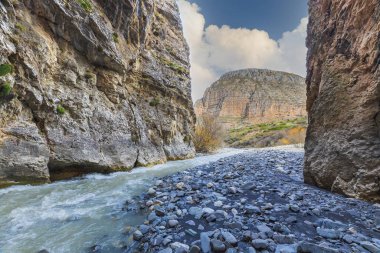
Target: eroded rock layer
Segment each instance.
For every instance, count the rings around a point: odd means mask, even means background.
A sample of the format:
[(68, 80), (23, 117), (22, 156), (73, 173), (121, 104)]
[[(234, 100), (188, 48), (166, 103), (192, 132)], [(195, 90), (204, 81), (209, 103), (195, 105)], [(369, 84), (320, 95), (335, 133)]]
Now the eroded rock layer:
[(308, 31), (307, 45), (309, 50), (307, 66), (308, 70), (307, 81), (307, 108), (309, 115), (309, 125), (306, 142), (306, 156), (304, 172), (306, 182), (312, 184), (353, 197), (363, 198), (380, 202), (380, 43), (380, 2), (376, 0), (357, 1), (353, 0), (342, 1), (336, 0), (309, 0), (310, 17)]
[(128, 169), (135, 166), (163, 162), (169, 159), (182, 159), (194, 155), (194, 148), (190, 138), (195, 118), (192, 108), (189, 73), (188, 47), (183, 37), (181, 22), (175, 0), (24, 0), (16, 1), (6, 0), (0, 2), (0, 65), (13, 67), (13, 71), (0, 76), (1, 95), (0, 100), (0, 180), (31, 181), (48, 181), (51, 175), (58, 173), (99, 172), (109, 172)]
[(195, 109), (197, 115), (207, 114), (215, 116), (219, 118), (221, 122), (227, 125), (233, 125), (245, 122), (254, 123), (261, 123), (301, 117), (306, 115), (306, 102), (305, 81), (302, 77), (292, 74), (283, 72), (257, 69), (248, 69), (230, 72), (224, 75), (216, 82), (211, 87), (207, 89), (202, 99), (196, 102)]

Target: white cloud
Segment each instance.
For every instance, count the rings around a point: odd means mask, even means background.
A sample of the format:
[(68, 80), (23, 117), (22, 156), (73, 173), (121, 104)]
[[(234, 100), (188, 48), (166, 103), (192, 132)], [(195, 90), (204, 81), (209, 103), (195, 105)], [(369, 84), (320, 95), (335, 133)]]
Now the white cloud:
[(199, 7), (184, 0), (178, 0), (178, 2), (184, 29), (184, 34), (190, 48), (191, 73), (192, 81), (192, 94), (194, 99), (199, 99), (203, 94), (206, 88), (210, 86), (221, 75), (229, 71), (246, 68), (265, 68), (290, 72), (305, 76), (306, 72), (305, 64), (307, 51), (305, 45), (307, 18), (301, 19), (299, 26), (292, 31), (286, 32), (283, 34), (282, 38), (277, 41), (271, 38), (267, 32), (255, 29), (249, 29), (243, 28), (235, 29), (225, 25), (221, 27), (213, 25), (205, 27), (205, 18), (200, 12)]

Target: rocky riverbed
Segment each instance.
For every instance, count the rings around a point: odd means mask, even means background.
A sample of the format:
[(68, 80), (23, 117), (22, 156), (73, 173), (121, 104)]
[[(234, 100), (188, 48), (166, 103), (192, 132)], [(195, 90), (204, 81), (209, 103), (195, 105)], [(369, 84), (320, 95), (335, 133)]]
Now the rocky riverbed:
[(126, 203), (125, 211), (130, 213), (139, 212), (147, 212), (146, 222), (135, 228), (127, 228), (126, 232), (132, 242), (125, 252), (195, 253), (200, 252), (222, 252), (235, 253), (274, 252), (279, 253), (302, 252), (322, 253), (337, 252), (365, 252), (376, 253), (380, 252), (380, 205), (347, 198), (304, 184), (302, 176), (303, 154), (301, 149), (269, 149), (254, 151), (222, 159), (216, 162), (194, 168), (173, 175), (158, 179), (148, 192)]

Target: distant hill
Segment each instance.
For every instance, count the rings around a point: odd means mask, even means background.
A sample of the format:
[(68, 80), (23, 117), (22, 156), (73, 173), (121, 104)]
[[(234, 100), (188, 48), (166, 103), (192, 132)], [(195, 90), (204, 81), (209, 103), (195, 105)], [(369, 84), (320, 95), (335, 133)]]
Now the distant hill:
[(199, 100), (195, 103), (195, 110), (197, 117), (204, 115), (211, 115), (217, 118), (220, 123), (224, 125), (228, 132), (226, 142), (232, 146), (270, 146), (275, 145), (297, 143), (304, 140), (306, 124), (306, 90), (305, 79), (300, 76), (289, 73), (277, 71), (258, 69), (245, 69), (226, 73), (205, 91), (203, 98)]
[(202, 99), (198, 100), (195, 104), (195, 109), (197, 116), (204, 114), (208, 114), (218, 117), (220, 122), (229, 126), (244, 123), (264, 123), (282, 120), (292, 119), (306, 116), (306, 90), (305, 79), (297, 75), (278, 71), (255, 69), (246, 69), (227, 73), (207, 89)]

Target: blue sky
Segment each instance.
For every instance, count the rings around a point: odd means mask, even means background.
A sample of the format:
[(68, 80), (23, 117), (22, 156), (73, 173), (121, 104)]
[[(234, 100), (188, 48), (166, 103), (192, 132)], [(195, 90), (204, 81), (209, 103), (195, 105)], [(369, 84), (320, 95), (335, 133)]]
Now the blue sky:
[(307, 0), (177, 0), (184, 30), (184, 35), (189, 45), (190, 53), (192, 88), (192, 96), (195, 101), (203, 96), (205, 89), (227, 72), (240, 69), (253, 68), (268, 69), (288, 72), (306, 76), (306, 58), (307, 50), (305, 44), (307, 29)]
[(243, 27), (251, 29), (254, 28), (267, 31), (273, 39), (277, 39), (281, 38), (283, 32), (291, 30), (297, 26), (301, 18), (307, 16), (307, 0), (189, 0), (190, 2), (195, 3), (200, 7), (202, 13), (205, 17), (206, 25), (216, 25), (221, 26), (226, 24), (233, 28), (238, 28)]

